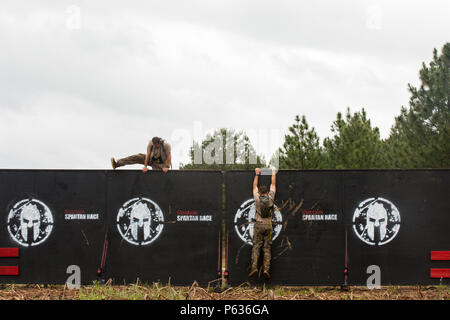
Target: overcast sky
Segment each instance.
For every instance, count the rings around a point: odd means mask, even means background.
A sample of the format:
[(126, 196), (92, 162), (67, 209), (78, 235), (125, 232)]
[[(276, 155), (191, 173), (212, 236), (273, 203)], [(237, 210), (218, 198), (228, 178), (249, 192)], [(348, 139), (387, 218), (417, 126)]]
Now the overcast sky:
[(1, 1), (0, 5), (0, 168), (22, 168), (101, 169), (110, 168), (110, 156), (118, 158), (145, 151), (147, 143), (153, 136), (160, 136), (172, 143), (174, 166), (189, 162), (188, 151), (193, 138), (202, 138), (208, 130), (224, 127), (248, 131), (257, 150), (268, 158), (283, 141), (283, 137), (297, 114), (304, 115), (322, 139), (331, 134), (330, 129), (338, 111), (366, 109), (373, 126), (379, 126), (382, 138), (386, 137), (402, 105), (408, 106), (407, 84), (419, 85), (418, 72), (422, 63), (431, 61), (433, 48), (441, 49), (450, 39), (450, 0), (342, 1), (246, 0), (114, 1)]

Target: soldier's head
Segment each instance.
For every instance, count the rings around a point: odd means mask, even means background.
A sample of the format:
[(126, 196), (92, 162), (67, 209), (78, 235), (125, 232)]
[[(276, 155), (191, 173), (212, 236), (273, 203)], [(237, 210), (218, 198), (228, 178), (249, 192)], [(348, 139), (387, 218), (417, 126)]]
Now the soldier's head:
[(155, 147), (159, 147), (159, 146), (161, 142), (161, 138), (159, 137), (153, 137), (152, 140), (152, 142)]
[(260, 195), (264, 195), (268, 193), (268, 187), (264, 185), (263, 186), (259, 186), (258, 189), (258, 191)]

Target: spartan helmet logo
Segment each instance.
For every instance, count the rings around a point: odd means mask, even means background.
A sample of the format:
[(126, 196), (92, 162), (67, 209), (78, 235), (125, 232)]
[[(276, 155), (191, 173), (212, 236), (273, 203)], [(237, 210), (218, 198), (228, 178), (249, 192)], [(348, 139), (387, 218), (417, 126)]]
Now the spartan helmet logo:
[(134, 245), (146, 245), (151, 243), (157, 239), (163, 230), (164, 216), (162, 211), (158, 205), (152, 200), (145, 198), (134, 198), (123, 204), (123, 205), (119, 210), (117, 217), (117, 227), (122, 237), (128, 242)]
[(130, 215), (131, 229), (131, 234), (133, 238), (138, 241), (142, 241), (150, 236), (151, 218), (151, 213), (149, 209), (144, 203), (138, 203), (134, 205), (133, 204)]
[(25, 199), (16, 203), (9, 212), (7, 225), (9, 233), (13, 240), (24, 246), (35, 246), (45, 241), (50, 234), (53, 228), (53, 219), (50, 209), (42, 202), (35, 199)]
[[(256, 212), (255, 203), (254, 199), (248, 199), (241, 204), (236, 213), (234, 220), (235, 230), (238, 235), (243, 242), (252, 245), (253, 236), (254, 228), (254, 223), (256, 220)], [(282, 216), (280, 211), (275, 207), (274, 213), (272, 221), (275, 224), (272, 235), (272, 240), (275, 240), (281, 232), (282, 224)]]
[(31, 240), (28, 242), (33, 242), (37, 239), (39, 235), (40, 219), (40, 214), (38, 209), (36, 205), (32, 204), (28, 204), (21, 210), (20, 217), (21, 222), (20, 227), (23, 239)]
[(381, 203), (372, 203), (368, 206), (366, 223), (367, 229), (367, 233), (369, 237), (372, 241), (378, 242), (382, 239), (384, 239), (386, 235), (387, 219), (387, 211)]
[(370, 198), (360, 203), (356, 209), (353, 216), (353, 228), (357, 236), (366, 243), (372, 245), (383, 245), (391, 241), (398, 233), (400, 226), (400, 215), (398, 210), (392, 202), (382, 198)]

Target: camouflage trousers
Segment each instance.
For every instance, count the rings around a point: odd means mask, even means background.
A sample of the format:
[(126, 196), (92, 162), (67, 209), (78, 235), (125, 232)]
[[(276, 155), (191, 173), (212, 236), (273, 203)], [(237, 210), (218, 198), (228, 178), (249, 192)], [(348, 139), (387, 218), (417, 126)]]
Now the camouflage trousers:
[(262, 247), (263, 255), (263, 270), (269, 272), (270, 266), (271, 257), (272, 235), (272, 224), (267, 224), (259, 223), (255, 222), (254, 226), (253, 237), (252, 260), (251, 264), (253, 269), (251, 270), (258, 269), (258, 262), (260, 254)]
[[(144, 165), (146, 155), (142, 153), (141, 153), (123, 158), (116, 161), (117, 165), (117, 167), (128, 165), (136, 164), (140, 164)], [(162, 170), (162, 168), (167, 167), (169, 167), (167, 165), (158, 163), (153, 163), (152, 164), (151, 159), (149, 165), (155, 170)]]

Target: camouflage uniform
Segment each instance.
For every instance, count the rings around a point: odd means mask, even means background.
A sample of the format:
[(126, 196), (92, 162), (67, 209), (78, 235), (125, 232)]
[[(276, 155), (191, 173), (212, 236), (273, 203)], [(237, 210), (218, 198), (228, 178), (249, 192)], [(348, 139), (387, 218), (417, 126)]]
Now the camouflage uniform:
[[(164, 153), (162, 150), (162, 145), (158, 148), (153, 148), (152, 150), (153, 143), (150, 141), (147, 147), (147, 151), (150, 155), (148, 166), (149, 164), (153, 169), (157, 170), (161, 170), (165, 167), (169, 168), (169, 164), (166, 164), (167, 156), (171, 151), (171, 147), (168, 142), (164, 141)], [(140, 153), (128, 157), (117, 160), (116, 165), (118, 167), (126, 165), (136, 164), (140, 164), (144, 165), (146, 154)]]
[[(259, 195), (255, 194), (254, 197), (255, 201), (256, 217), (256, 222), (254, 223), (253, 236), (252, 261), (251, 265), (252, 270), (258, 269), (258, 262), (261, 249), (262, 247), (263, 255), (263, 271), (269, 272), (270, 266), (271, 256), (272, 234), (272, 217), (262, 218), (260, 214), (260, 204)], [(275, 194), (273, 191), (269, 191), (269, 196), (273, 202)]]
[(263, 256), (263, 263), (264, 271), (269, 272), (270, 266), (271, 256), (272, 234), (272, 226), (267, 224), (255, 223), (254, 226), (253, 242), (252, 257), (252, 270), (259, 268), (257, 266), (261, 249), (262, 246)]

